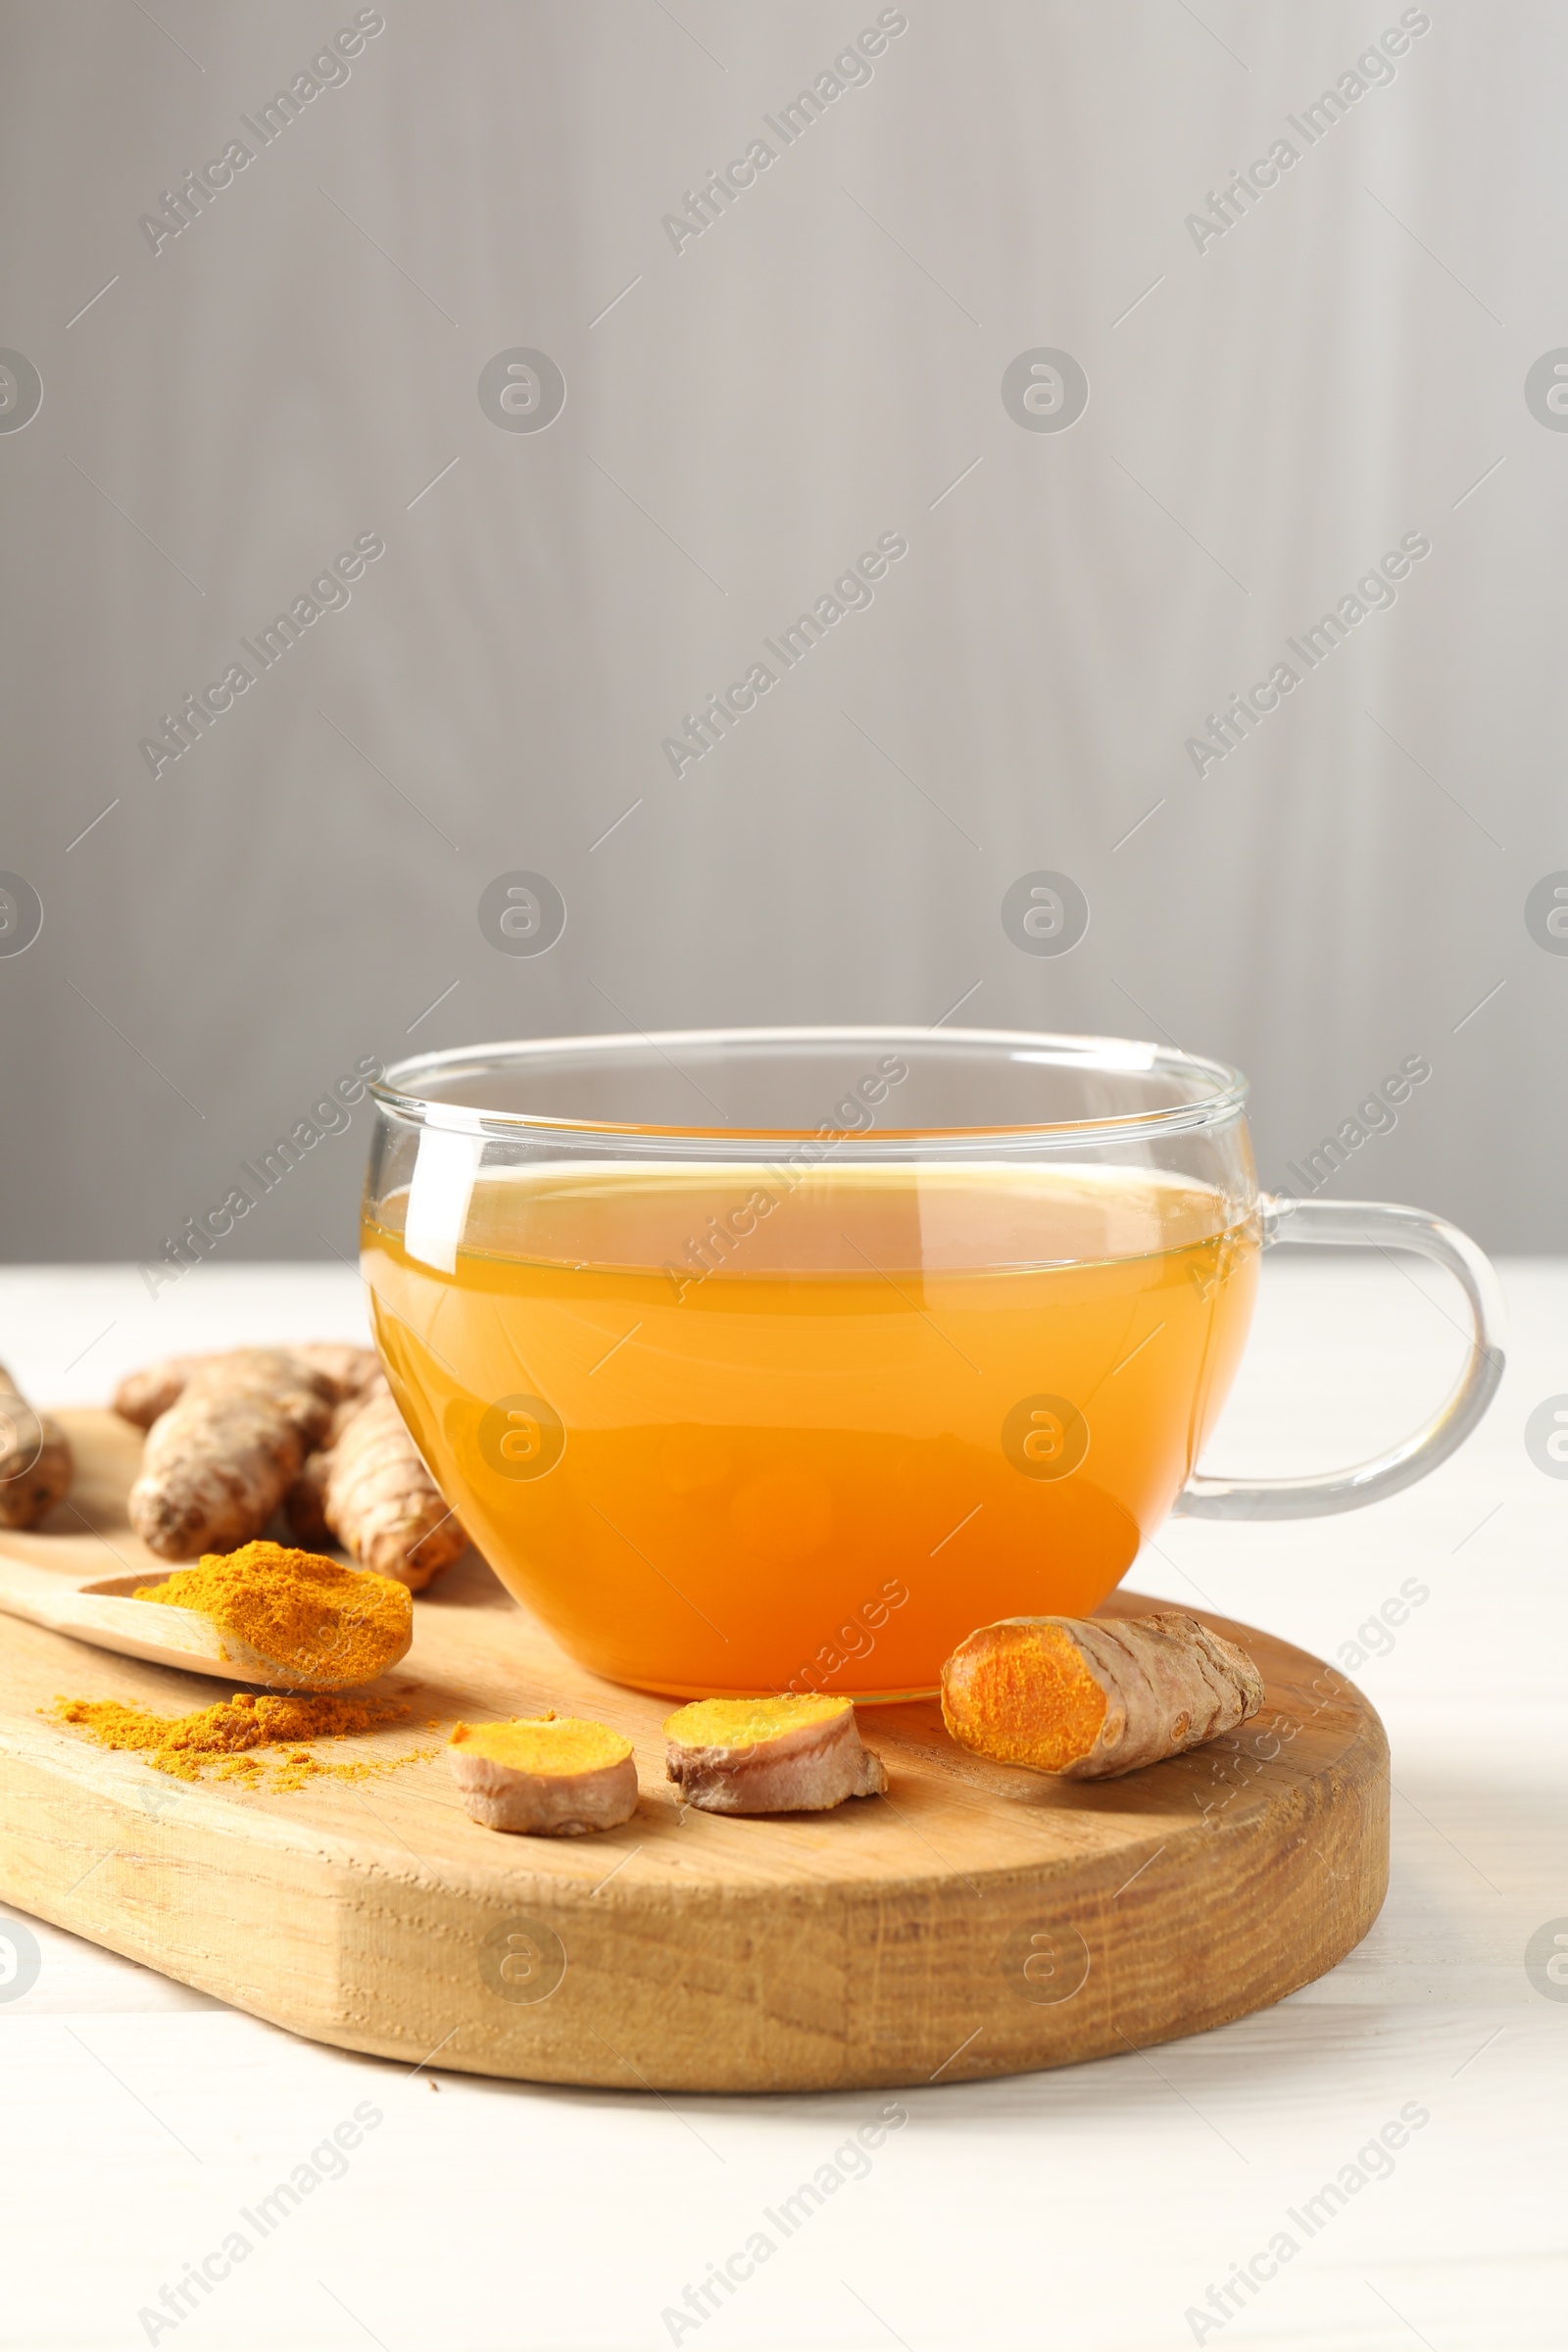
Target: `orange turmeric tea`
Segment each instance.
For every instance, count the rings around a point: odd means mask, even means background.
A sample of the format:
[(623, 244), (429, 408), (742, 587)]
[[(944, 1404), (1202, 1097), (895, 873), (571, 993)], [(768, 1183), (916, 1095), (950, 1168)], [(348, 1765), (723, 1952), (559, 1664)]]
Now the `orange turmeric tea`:
[(943, 1659), (973, 1628), (1010, 1614), (1089, 1612), (1118, 1582), (1182, 1487), (1232, 1381), (1251, 1315), (1258, 1225), (1209, 1186), (1150, 1169), (946, 1163), (738, 1167), (581, 1161), (480, 1171), (446, 1239), (407, 1230), (408, 1192), (392, 1196), (363, 1233), (377, 1339), (409, 1425), (438, 1483), (502, 1579), (580, 1661), (614, 1681), (685, 1696), (797, 1691), (882, 1697), (935, 1689)]

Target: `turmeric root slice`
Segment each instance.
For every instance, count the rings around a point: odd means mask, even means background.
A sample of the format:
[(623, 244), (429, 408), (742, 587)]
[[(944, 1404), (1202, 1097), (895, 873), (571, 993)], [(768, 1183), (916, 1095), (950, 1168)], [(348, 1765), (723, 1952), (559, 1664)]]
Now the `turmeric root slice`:
[(323, 1510), (328, 1527), (361, 1565), (420, 1591), (465, 1551), (469, 1539), (427, 1472), (389, 1390), (381, 1389), (348, 1419), (331, 1453), (323, 1491)]
[(449, 1742), (449, 1759), (467, 1815), (484, 1826), (509, 1833), (556, 1836), (584, 1835), (617, 1826), (633, 1816), (638, 1800), (638, 1785), (631, 1741), (605, 1726), (580, 1719), (542, 1718), (476, 1725), (456, 1724)]
[(1105, 1779), (1120, 1776), (1201, 1744), (1253, 1716), (1262, 1702), (1262, 1678), (1250, 1656), (1186, 1614), (1165, 1610), (1141, 1618), (1080, 1620), (1052, 1616), (1009, 1619), (979, 1629), (961, 1642), (942, 1668), (942, 1707), (948, 1729), (960, 1744), (995, 1760), (1071, 1779)]
[(882, 1794), (889, 1781), (880, 1758), (861, 1744), (853, 1705), (846, 1699), (783, 1696), (770, 1699), (713, 1699), (690, 1703), (665, 1721), (667, 1778), (681, 1786), (687, 1801), (700, 1809), (726, 1814), (758, 1814), (830, 1809), (850, 1797)]
[(177, 1399), (153, 1425), (126, 1507), (134, 1531), (160, 1557), (176, 1560), (233, 1551), (260, 1536), (293, 1481), (306, 1454), (324, 1437), (331, 1409), (318, 1377), (287, 1350), (238, 1350), (200, 1369), (188, 1379)]
[(8, 1372), (0, 1365), (0, 1527), (15, 1529), (30, 1527), (45, 1516), (68, 1494), (74, 1474), (74, 1457), (64, 1431), (52, 1417), (38, 1413), (22, 1395)]

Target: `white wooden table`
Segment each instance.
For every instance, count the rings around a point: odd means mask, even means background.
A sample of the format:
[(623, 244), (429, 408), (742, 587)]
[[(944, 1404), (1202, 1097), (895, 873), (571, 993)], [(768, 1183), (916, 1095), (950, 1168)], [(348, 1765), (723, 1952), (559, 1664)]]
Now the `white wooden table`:
[[(29, 2352), (159, 2344), (300, 2352), (527, 2352), (670, 2345), (955, 2352), (1155, 2352), (1201, 2344), (1489, 2352), (1567, 2344), (1568, 1989), (1526, 1974), (1529, 1938), (1568, 1913), (1568, 1485), (1533, 1465), (1522, 1435), (1531, 1408), (1568, 1387), (1568, 1264), (1505, 1265), (1512, 1317), (1510, 1372), (1481, 1435), (1427, 1485), (1359, 1516), (1257, 1531), (1173, 1523), (1132, 1581), (1266, 1626), (1331, 1658), (1412, 1578), (1428, 1592), (1356, 1676), (1385, 1715), (1394, 1750), (1394, 1884), (1373, 1934), (1333, 1975), (1269, 2012), (1204, 2037), (1060, 2073), (897, 2093), (906, 2120), (825, 2204), (699, 2323), (684, 2299), (879, 2109), (889, 2093), (726, 2100), (565, 2090), (402, 2069), (305, 2043), (36, 1921), (42, 1966), (29, 1991), (0, 2003), (0, 2343)], [(1255, 1471), (1344, 1463), (1415, 1420), (1458, 1360), (1457, 1308), (1436, 1274), (1314, 1253), (1270, 1258), (1253, 1348), (1209, 1466)], [(31, 1269), (0, 1275), (0, 1353), (39, 1400), (101, 1400), (122, 1368), (174, 1348), (364, 1333), (356, 1280), (344, 1269), (205, 1265), (153, 1303), (131, 1268)], [(240, 2218), (368, 2102), (382, 2120), (265, 2238)], [(1372, 2145), (1404, 2113), (1407, 2136), (1392, 2157)], [(241, 2261), (220, 2252), (236, 2229), (253, 2242)], [(210, 2288), (178, 2283), (209, 2257)]]

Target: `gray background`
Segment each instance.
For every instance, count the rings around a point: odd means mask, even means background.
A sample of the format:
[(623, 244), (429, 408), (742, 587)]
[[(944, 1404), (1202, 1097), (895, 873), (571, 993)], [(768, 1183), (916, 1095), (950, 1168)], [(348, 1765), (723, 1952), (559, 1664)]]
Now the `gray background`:
[[(1406, 1054), (1435, 1073), (1331, 1189), (1422, 1201), (1500, 1250), (1561, 1249), (1565, 958), (1526, 933), (1527, 892), (1568, 859), (1561, 768), (1568, 442), (1526, 410), (1526, 369), (1568, 336), (1568, 228), (1559, 195), (1568, 20), (1552, 5), (1433, 6), (1431, 29), (1231, 232), (1199, 254), (1183, 221), (1401, 15), (1398, 5), (908, 5), (908, 29), (705, 235), (675, 253), (661, 220), (878, 16), (876, 6), (601, 0), (454, 8), (387, 0), (384, 30), (195, 223), (153, 255), (137, 220), (355, 16), (352, 7), (76, 4), (5, 9), (0, 204), (11, 226), (0, 331), (43, 375), (42, 411), (0, 444), (6, 741), (0, 860), (42, 896), (42, 935), (0, 968), (4, 1044), (0, 1249), (16, 1259), (149, 1258), (357, 1058), (499, 1036), (742, 1022), (936, 1019), (1167, 1036), (1250, 1070), (1261, 1174), (1275, 1182)], [(1183, 742), (1409, 530), (1434, 551), (1248, 744), (1199, 780)], [(724, 743), (676, 781), (660, 742), (887, 530), (910, 553)], [(137, 743), (363, 531), (387, 554), (182, 760), (150, 777)], [(229, 1253), (290, 1258), (349, 1250), (368, 1121), (362, 1108), (237, 1227)], [(480, 893), (513, 867), (550, 875), (569, 909), (564, 938), (537, 959), (498, 955), (478, 929)], [(1059, 959), (1020, 954), (1000, 920), (1007, 886), (1035, 867), (1074, 876), (1093, 908), (1088, 937)], [(1039, 344), (1068, 350), (1089, 374), (1090, 408), (1067, 433), (1021, 431), (999, 392), (1007, 363)], [(550, 353), (569, 390), (549, 431), (502, 432), (479, 408), (480, 369), (513, 345)]]

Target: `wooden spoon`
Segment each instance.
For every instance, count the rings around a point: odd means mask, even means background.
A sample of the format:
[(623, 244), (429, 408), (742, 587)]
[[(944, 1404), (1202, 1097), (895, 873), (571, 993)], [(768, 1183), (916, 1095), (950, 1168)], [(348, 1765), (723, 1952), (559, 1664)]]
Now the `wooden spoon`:
[(344, 1676), (322, 1669), (309, 1674), (270, 1657), (199, 1611), (131, 1597), (137, 1589), (159, 1581), (169, 1570), (83, 1581), (0, 1557), (0, 1611), (111, 1651), (229, 1681), (291, 1691), (328, 1691), (360, 1687), (380, 1675), (406, 1654), (412, 1642), (412, 1614), (397, 1642), (389, 1643), (370, 1671)]

